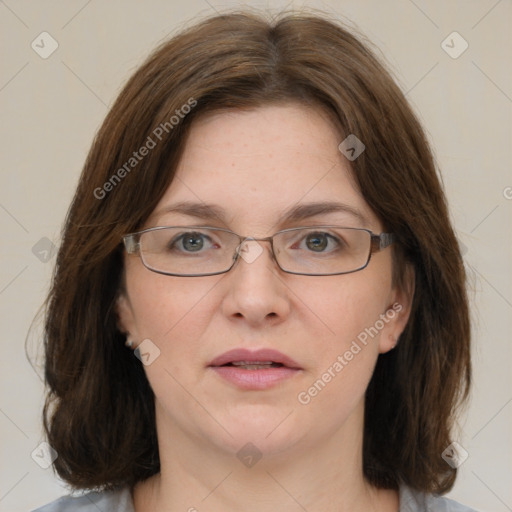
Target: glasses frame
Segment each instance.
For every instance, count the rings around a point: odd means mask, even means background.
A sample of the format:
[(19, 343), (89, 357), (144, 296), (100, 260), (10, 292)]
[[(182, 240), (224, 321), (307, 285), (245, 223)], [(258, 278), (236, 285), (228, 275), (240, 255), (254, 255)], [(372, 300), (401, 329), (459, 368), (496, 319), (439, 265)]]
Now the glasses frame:
[[(268, 237), (258, 238), (250, 236), (242, 236), (228, 229), (209, 226), (158, 226), (131, 233), (126, 234), (122, 237), (122, 241), (128, 254), (138, 254), (145, 268), (151, 271), (159, 274), (180, 277), (202, 277), (227, 273), (234, 267), (240, 258), (241, 248), (246, 241), (270, 242), (272, 258), (282, 272), (292, 274), (317, 277), (348, 274), (360, 271), (367, 267), (371, 259), (372, 254), (380, 251), (388, 247), (396, 241), (394, 233), (384, 233), (376, 234), (365, 228), (358, 228), (336, 225), (315, 225), (313, 226), (303, 226), (281, 230)], [(229, 268), (225, 270), (217, 272), (186, 274), (178, 274), (154, 269), (147, 265), (140, 250), (140, 238), (144, 233), (158, 230), (169, 229), (169, 228), (190, 229), (208, 229), (226, 232), (235, 235), (239, 238), (239, 243), (233, 255), (233, 260)], [(354, 230), (367, 232), (370, 236), (370, 247), (366, 262), (364, 265), (354, 270), (349, 271), (323, 274), (295, 272), (284, 269), (280, 264), (275, 254), (273, 242), (274, 237), (282, 233), (306, 229), (319, 229), (321, 228), (333, 228)]]

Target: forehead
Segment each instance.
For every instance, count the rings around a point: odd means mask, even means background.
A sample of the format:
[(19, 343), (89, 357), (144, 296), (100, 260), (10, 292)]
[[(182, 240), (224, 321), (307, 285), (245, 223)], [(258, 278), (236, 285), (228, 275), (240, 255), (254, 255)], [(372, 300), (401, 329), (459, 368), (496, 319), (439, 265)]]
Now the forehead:
[(233, 110), (219, 112), (197, 120), (192, 126), (174, 178), (151, 217), (153, 223), (165, 217), (173, 205), (186, 202), (219, 206), (217, 210), (231, 229), (235, 229), (237, 223), (263, 229), (275, 227), (283, 213), (303, 203), (338, 202), (357, 212), (374, 226), (376, 219), (355, 185), (349, 163), (337, 148), (342, 137), (323, 110), (293, 104), (262, 107), (250, 110)]

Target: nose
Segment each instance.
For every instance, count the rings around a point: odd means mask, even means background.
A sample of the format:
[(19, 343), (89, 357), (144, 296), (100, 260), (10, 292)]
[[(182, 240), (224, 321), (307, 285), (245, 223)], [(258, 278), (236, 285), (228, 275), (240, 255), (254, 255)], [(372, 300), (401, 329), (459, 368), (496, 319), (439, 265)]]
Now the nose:
[(244, 321), (253, 327), (280, 323), (289, 316), (290, 309), (289, 290), (283, 279), (283, 273), (279, 268), (272, 255), (271, 247), (268, 241), (258, 241), (248, 238), (240, 245), (238, 260), (233, 268), (226, 275), (225, 283), (226, 289), (223, 301), (222, 308), (225, 315), (235, 321)]

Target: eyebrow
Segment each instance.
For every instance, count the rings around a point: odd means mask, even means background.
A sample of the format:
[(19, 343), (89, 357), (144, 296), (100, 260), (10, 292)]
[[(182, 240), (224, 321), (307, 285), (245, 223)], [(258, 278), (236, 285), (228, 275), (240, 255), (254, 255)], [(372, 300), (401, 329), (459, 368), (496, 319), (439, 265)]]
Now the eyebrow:
[[(369, 225), (369, 219), (357, 208), (343, 203), (332, 201), (314, 202), (298, 204), (284, 211), (281, 216), (280, 222), (284, 224), (303, 221), (316, 216), (334, 213), (341, 213), (348, 214), (365, 226)], [(208, 220), (215, 218), (225, 223), (226, 221), (226, 212), (220, 205), (193, 202), (187, 201), (183, 201), (163, 208), (160, 212), (157, 212), (159, 217), (168, 213), (177, 213), (200, 219)]]

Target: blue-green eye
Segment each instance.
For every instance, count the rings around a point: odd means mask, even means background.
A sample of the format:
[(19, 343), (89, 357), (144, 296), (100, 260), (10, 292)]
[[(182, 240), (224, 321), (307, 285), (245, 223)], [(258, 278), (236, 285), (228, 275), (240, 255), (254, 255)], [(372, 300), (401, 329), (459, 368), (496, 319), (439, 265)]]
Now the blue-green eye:
[(211, 248), (212, 244), (211, 238), (204, 234), (197, 232), (187, 232), (175, 237), (169, 242), (168, 246), (169, 250), (174, 250), (186, 252), (199, 252), (205, 248)]

